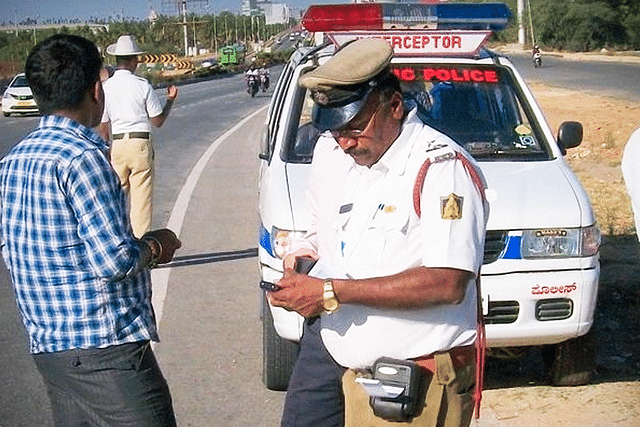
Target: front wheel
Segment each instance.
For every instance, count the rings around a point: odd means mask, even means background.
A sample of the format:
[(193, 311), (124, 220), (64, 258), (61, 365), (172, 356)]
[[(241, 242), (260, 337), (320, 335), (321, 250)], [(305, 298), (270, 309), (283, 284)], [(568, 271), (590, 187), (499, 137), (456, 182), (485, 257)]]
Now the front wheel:
[(575, 338), (553, 345), (545, 346), (542, 350), (542, 354), (551, 384), (557, 386), (574, 386), (585, 385), (589, 383), (593, 375), (596, 343), (593, 327), (588, 333), (580, 337)]
[(280, 391), (286, 391), (288, 386), (289, 380), (299, 352), (299, 343), (284, 339), (278, 335), (273, 325), (273, 319), (269, 305), (263, 292), (262, 304), (263, 316), (262, 322), (263, 324), (263, 381), (265, 385), (269, 390)]

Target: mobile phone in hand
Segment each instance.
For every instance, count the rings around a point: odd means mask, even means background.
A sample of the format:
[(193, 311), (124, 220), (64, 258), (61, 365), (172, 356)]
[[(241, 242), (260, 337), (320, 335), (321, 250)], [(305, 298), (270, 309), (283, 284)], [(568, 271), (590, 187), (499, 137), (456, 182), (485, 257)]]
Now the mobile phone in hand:
[(312, 258), (308, 256), (301, 256), (296, 258), (294, 266), (294, 270), (298, 273), (303, 274), (307, 274), (313, 267), (318, 260)]
[(261, 281), (259, 285), (261, 289), (271, 292), (275, 292), (281, 289), (281, 287), (274, 283), (263, 281)]

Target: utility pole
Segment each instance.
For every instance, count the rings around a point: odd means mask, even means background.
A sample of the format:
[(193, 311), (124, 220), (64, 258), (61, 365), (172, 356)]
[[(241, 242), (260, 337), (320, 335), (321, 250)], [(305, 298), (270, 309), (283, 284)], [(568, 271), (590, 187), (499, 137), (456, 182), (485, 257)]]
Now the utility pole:
[(228, 45), (229, 43), (229, 39), (230, 37), (228, 29), (228, 25), (227, 20), (228, 14), (226, 15), (225, 16), (224, 22), (225, 26), (225, 45)]
[(218, 51), (217, 36), (217, 17), (218, 16), (214, 15), (214, 50), (217, 54)]
[(182, 0), (183, 12), (183, 25), (184, 39), (185, 53), (185, 57), (189, 56), (188, 53), (188, 46), (187, 29), (186, 8), (186, 0)]
[(195, 15), (194, 15), (192, 20), (193, 22), (193, 29), (194, 49), (193, 53), (194, 59), (197, 55), (197, 49), (198, 51), (197, 45), (196, 32), (196, 28)]
[(525, 43), (525, 38), (524, 15), (524, 0), (518, 0), (517, 5), (518, 27), (518, 43), (523, 47)]
[(534, 47), (537, 43), (536, 42), (532, 19), (531, 6), (530, 0), (527, 0), (527, 5), (529, 16), (529, 20), (531, 35), (531, 42)]

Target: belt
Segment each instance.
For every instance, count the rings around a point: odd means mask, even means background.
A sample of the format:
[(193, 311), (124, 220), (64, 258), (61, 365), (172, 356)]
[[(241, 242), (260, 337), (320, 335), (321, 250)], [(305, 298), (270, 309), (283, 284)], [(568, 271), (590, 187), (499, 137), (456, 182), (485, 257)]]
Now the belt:
[[(461, 347), (456, 347), (448, 351), (452, 361), (453, 367), (457, 369), (475, 363), (475, 346), (474, 344)], [(433, 373), (436, 371), (436, 365), (434, 357), (435, 353), (429, 355), (411, 359), (423, 368)], [(437, 352), (440, 353), (447, 353), (447, 351), (443, 352)]]
[(114, 140), (119, 139), (123, 139), (127, 134), (130, 139), (136, 138), (139, 139), (149, 139), (150, 137), (150, 133), (148, 132), (128, 132), (130, 133), (125, 133), (113, 134), (112, 137)]

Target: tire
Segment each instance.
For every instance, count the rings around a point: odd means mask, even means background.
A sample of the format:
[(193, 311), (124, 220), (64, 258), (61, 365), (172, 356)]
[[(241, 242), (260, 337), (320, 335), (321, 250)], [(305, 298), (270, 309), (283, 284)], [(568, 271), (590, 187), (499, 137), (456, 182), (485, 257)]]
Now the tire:
[(288, 386), (289, 379), (298, 355), (299, 347), (298, 343), (284, 339), (278, 335), (273, 325), (273, 318), (265, 296), (263, 294), (263, 316), (262, 320), (263, 326), (263, 382), (269, 390), (280, 391), (286, 391)]
[(9, 117), (10, 115), (10, 113), (8, 112), (3, 112), (4, 117)]
[(595, 335), (592, 328), (588, 333), (580, 337), (575, 338), (553, 345), (548, 345), (543, 348), (542, 353), (550, 383), (555, 386), (576, 386), (585, 385), (589, 383), (592, 377), (595, 365), (594, 360), (596, 351)]

